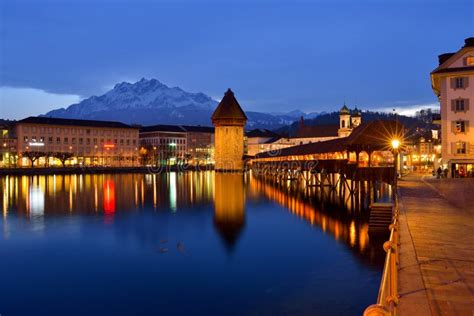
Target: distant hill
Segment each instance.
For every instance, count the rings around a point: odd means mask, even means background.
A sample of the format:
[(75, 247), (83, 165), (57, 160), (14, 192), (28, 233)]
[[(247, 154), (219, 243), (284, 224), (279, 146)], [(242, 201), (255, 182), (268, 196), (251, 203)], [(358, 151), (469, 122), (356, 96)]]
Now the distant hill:
[[(382, 112), (366, 111), (362, 111), (362, 122), (368, 122), (376, 120), (398, 120), (409, 130), (438, 128), (429, 121), (427, 121), (425, 117), (412, 117), (400, 115), (396, 115)], [(323, 114), (311, 119), (305, 119), (304, 122), (305, 126), (326, 125), (339, 124), (339, 111)], [(287, 126), (276, 129), (276, 132), (285, 135), (294, 136), (296, 133), (300, 125), (300, 119)]]
[[(43, 115), (48, 117), (104, 120), (118, 121), (130, 124), (139, 124), (143, 125), (164, 124), (211, 125), (210, 117), (218, 102), (203, 93), (195, 93), (187, 92), (178, 87), (169, 87), (155, 79), (143, 79), (134, 83), (124, 82), (117, 84), (114, 88), (103, 95), (90, 97), (76, 104), (72, 104), (66, 108), (56, 109)], [(290, 124), (303, 113), (299, 111), (293, 111), (287, 114), (283, 113), (274, 113), (274, 114), (246, 111), (248, 117), (247, 128), (264, 128), (273, 129)], [(240, 104), (245, 108), (246, 104)]]

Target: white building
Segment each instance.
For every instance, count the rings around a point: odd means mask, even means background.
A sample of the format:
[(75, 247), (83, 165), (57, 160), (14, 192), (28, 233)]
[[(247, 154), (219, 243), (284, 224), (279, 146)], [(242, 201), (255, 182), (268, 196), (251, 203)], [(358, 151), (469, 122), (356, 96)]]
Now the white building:
[(434, 92), (439, 98), (441, 109), (441, 129), (442, 151), (442, 163), (444, 167), (449, 169), (449, 176), (454, 177), (474, 177), (474, 130), (470, 128), (471, 123), (474, 122), (474, 110), (470, 108), (470, 103), (474, 102), (474, 38), (469, 38), (465, 40), (465, 45), (455, 53), (450, 53), (439, 55), (439, 65), (431, 74), (432, 87)]
[(312, 143), (320, 142), (348, 136), (352, 133), (352, 130), (361, 124), (361, 113), (356, 107), (352, 112), (344, 104), (339, 113), (339, 124), (325, 125), (306, 125), (302, 116), (298, 130), (294, 136), (288, 137), (282, 137), (272, 131), (259, 129), (252, 130), (246, 133), (247, 154), (251, 156), (264, 152), (271, 151), (275, 153), (285, 148)]
[(302, 145), (304, 144), (325, 141), (348, 136), (352, 133), (352, 130), (361, 124), (361, 112), (356, 108), (351, 112), (345, 104), (339, 111), (339, 124), (329, 125), (322, 125), (306, 126), (303, 119), (301, 119), (300, 126), (296, 136), (292, 138), (294, 141), (295, 145)]

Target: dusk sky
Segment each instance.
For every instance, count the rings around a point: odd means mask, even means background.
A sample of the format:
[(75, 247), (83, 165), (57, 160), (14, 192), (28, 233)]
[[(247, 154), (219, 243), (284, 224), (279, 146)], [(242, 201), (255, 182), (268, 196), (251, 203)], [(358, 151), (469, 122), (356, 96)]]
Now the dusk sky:
[(203, 92), (219, 100), (228, 87), (232, 88), (244, 109), (268, 112), (283, 112), (299, 109), (307, 112), (336, 110), (341, 106), (345, 98), (349, 106), (356, 105), (363, 109), (405, 109), (436, 104), (437, 100), (431, 89), (429, 74), (437, 65), (437, 54), (459, 50), (466, 37), (474, 36), (474, 1), (193, 1), (20, 1), (2, 0), (0, 4), (0, 117), (16, 119), (66, 106), (93, 95), (101, 95), (121, 81), (134, 82), (142, 78), (155, 78), (170, 86), (178, 86), (189, 92)]

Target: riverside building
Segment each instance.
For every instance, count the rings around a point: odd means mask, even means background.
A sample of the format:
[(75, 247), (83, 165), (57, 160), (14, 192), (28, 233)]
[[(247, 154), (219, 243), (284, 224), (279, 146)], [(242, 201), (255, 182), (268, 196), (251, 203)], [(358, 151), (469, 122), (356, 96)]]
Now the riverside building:
[(63, 164), (59, 159), (60, 154), (66, 154), (70, 157), (65, 161), (65, 165), (102, 166), (134, 166), (138, 164), (138, 128), (117, 122), (39, 117), (29, 117), (17, 122), (14, 128), (14, 133), (17, 140), (18, 166), (32, 166), (32, 161), (30, 157), (35, 157), (34, 166), (59, 166)]
[(439, 56), (439, 66), (431, 72), (431, 79), (433, 91), (439, 98), (441, 110), (441, 130), (442, 152), (442, 163), (444, 168), (448, 168), (448, 175), (451, 177), (474, 177), (474, 129), (470, 127), (474, 121), (474, 111), (470, 106), (474, 101), (474, 38), (470, 37), (465, 40), (465, 44), (461, 49), (454, 53), (446, 53)]
[(160, 164), (171, 165), (185, 163), (196, 165), (210, 164), (214, 162), (214, 127), (180, 125), (154, 125), (154, 126), (141, 127), (139, 136), (140, 140), (140, 152), (143, 158), (145, 164)]

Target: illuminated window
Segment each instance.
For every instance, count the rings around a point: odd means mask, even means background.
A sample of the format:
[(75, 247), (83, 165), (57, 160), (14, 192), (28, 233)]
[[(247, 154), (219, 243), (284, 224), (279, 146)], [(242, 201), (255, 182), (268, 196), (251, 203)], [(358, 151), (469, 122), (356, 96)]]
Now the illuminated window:
[(455, 132), (458, 133), (462, 133), (466, 132), (465, 123), (465, 121), (456, 121), (455, 124)]
[(474, 56), (468, 56), (466, 59), (466, 64), (467, 66), (471, 66), (474, 65)]
[(457, 142), (456, 145), (456, 153), (459, 154), (466, 154), (466, 147), (467, 147), (465, 142)]

